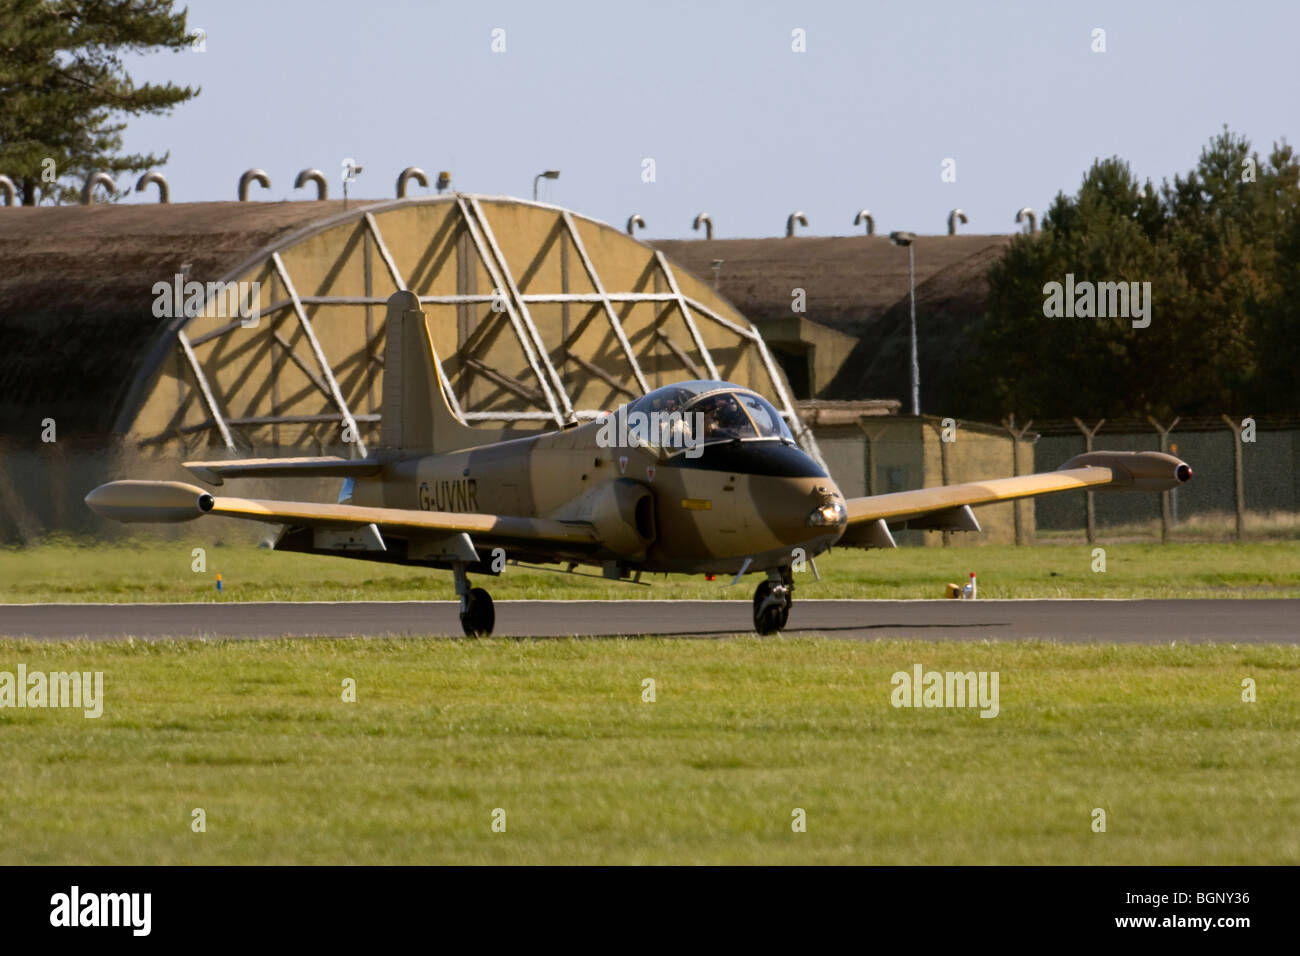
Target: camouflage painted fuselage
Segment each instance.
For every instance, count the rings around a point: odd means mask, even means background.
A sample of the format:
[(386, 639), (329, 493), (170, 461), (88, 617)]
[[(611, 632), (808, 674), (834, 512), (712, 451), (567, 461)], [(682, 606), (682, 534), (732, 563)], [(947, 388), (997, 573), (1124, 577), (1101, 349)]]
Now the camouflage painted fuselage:
[(843, 532), (843, 524), (809, 527), (808, 516), (824, 504), (844, 501), (833, 481), (815, 461), (789, 442), (769, 438), (706, 444), (696, 458), (654, 447), (600, 447), (598, 421), (557, 431), (453, 452), (392, 461), (379, 476), (355, 482), (353, 504), (409, 509), (539, 517), (592, 524), (600, 541), (598, 548), (548, 548), (544, 554), (522, 542), (508, 557), (526, 561), (566, 561), (658, 572), (736, 573), (749, 558), (751, 572), (790, 564), (796, 548), (809, 558), (828, 549)]

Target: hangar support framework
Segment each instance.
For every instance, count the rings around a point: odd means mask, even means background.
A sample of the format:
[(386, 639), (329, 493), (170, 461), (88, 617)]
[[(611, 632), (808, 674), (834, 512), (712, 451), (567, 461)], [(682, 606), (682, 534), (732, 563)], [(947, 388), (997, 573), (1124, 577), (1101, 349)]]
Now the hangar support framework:
[[(455, 194), (366, 204), (310, 224), (265, 247), (220, 278), (223, 285), (257, 281), (257, 323), (227, 314), (215, 295), (172, 319), (156, 342), (119, 413), (116, 430), (136, 437), (142, 447), (206, 441), (239, 455), (255, 448), (348, 445), (365, 455), (365, 438), (377, 435), (376, 378), (382, 374), (382, 307), (393, 290), (414, 291), (425, 309), (452, 407), (468, 422), (500, 422), (522, 430), (598, 417), (613, 406), (678, 378), (726, 378), (772, 396), (802, 447), (821, 460), (813, 433), (801, 422), (784, 378), (758, 330), (701, 279), (674, 269), (663, 253), (608, 226), (558, 207), (503, 198)], [(356, 440), (339, 442), (333, 431)]]

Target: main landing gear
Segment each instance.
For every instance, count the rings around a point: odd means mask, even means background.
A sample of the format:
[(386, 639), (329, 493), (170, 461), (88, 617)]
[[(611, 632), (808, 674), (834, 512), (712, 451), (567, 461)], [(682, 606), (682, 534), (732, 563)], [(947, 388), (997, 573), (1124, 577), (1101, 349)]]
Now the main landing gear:
[(456, 593), (460, 596), (460, 620), (466, 637), (485, 637), (491, 635), (495, 622), (495, 614), (493, 602), (489, 593), (483, 588), (469, 586), (468, 578), (463, 566), (459, 564), (454, 569)]
[(760, 583), (756, 589), (753, 600), (753, 617), (755, 630), (762, 636), (780, 632), (786, 625), (792, 603), (793, 582), (791, 568), (769, 569), (768, 579)]

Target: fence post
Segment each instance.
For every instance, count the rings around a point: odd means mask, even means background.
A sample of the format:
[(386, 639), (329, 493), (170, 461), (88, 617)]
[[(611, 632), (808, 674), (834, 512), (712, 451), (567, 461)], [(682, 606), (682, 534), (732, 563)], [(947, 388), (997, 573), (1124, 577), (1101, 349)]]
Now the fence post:
[(1244, 477), (1243, 444), (1241, 440), (1241, 425), (1224, 413), (1221, 417), (1232, 431), (1234, 440), (1234, 487), (1235, 509), (1235, 534), (1238, 541), (1243, 540), (1244, 528)]
[[(1094, 492), (1086, 489), (1085, 494), (1086, 539), (1088, 544), (1095, 544), (1095, 505)], [(1084, 436), (1086, 453), (1093, 451), (1093, 439), (1106, 420), (1101, 418), (1095, 427), (1089, 430), (1079, 418), (1075, 416), (1073, 420)]]
[[(1012, 466), (1013, 476), (1020, 476), (1018, 447), (1020, 441), (1029, 430), (1033, 423), (1032, 419), (1017, 431), (1014, 420), (1014, 415), (1010, 415), (1002, 424), (1012, 437)], [(1013, 503), (1013, 511), (1015, 542), (1017, 546), (1025, 544), (1024, 538), (1021, 505), (1021, 499), (1016, 499)]]
[(876, 460), (875, 443), (887, 430), (883, 427), (872, 430), (868, 429), (863, 421), (860, 420), (856, 423), (866, 438), (866, 492), (868, 496), (873, 496), (877, 493), (875, 472)]
[[(1171, 522), (1171, 491), (1163, 491), (1161, 495), (1161, 543), (1167, 543), (1169, 535)], [(1148, 416), (1148, 420), (1158, 432), (1160, 437), (1160, 445), (1159, 450), (1163, 453), (1168, 453), (1169, 448), (1168, 435), (1178, 424), (1180, 417), (1175, 417), (1167, 428), (1162, 427), (1154, 417)]]
[[(950, 475), (949, 458), (947, 444), (943, 438), (942, 418), (938, 421), (930, 423), (935, 429), (939, 436), (939, 446), (941, 462), (941, 484), (945, 486), (951, 483)], [(941, 545), (948, 548), (951, 544), (951, 531), (941, 531)]]

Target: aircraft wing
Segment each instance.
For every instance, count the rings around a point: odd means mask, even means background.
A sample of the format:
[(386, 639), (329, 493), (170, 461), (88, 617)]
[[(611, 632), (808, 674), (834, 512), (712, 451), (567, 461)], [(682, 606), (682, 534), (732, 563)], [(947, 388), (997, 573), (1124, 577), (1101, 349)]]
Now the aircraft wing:
[(378, 531), (403, 536), (468, 534), (487, 543), (502, 541), (565, 545), (594, 546), (600, 543), (591, 524), (540, 518), (429, 511), (308, 502), (300, 502), (215, 496), (181, 481), (112, 481), (95, 489), (86, 498), (86, 503), (101, 516), (124, 522), (176, 522), (212, 515), (327, 530), (348, 530), (374, 525)]
[(1188, 465), (1173, 456), (1157, 452), (1093, 452), (1072, 458), (1055, 471), (936, 487), (845, 500), (847, 527), (838, 544), (850, 547), (894, 547), (891, 530), (910, 529), (976, 531), (981, 529), (970, 507), (1078, 489), (1159, 491), (1168, 490), (1188, 481), (1193, 473)]

